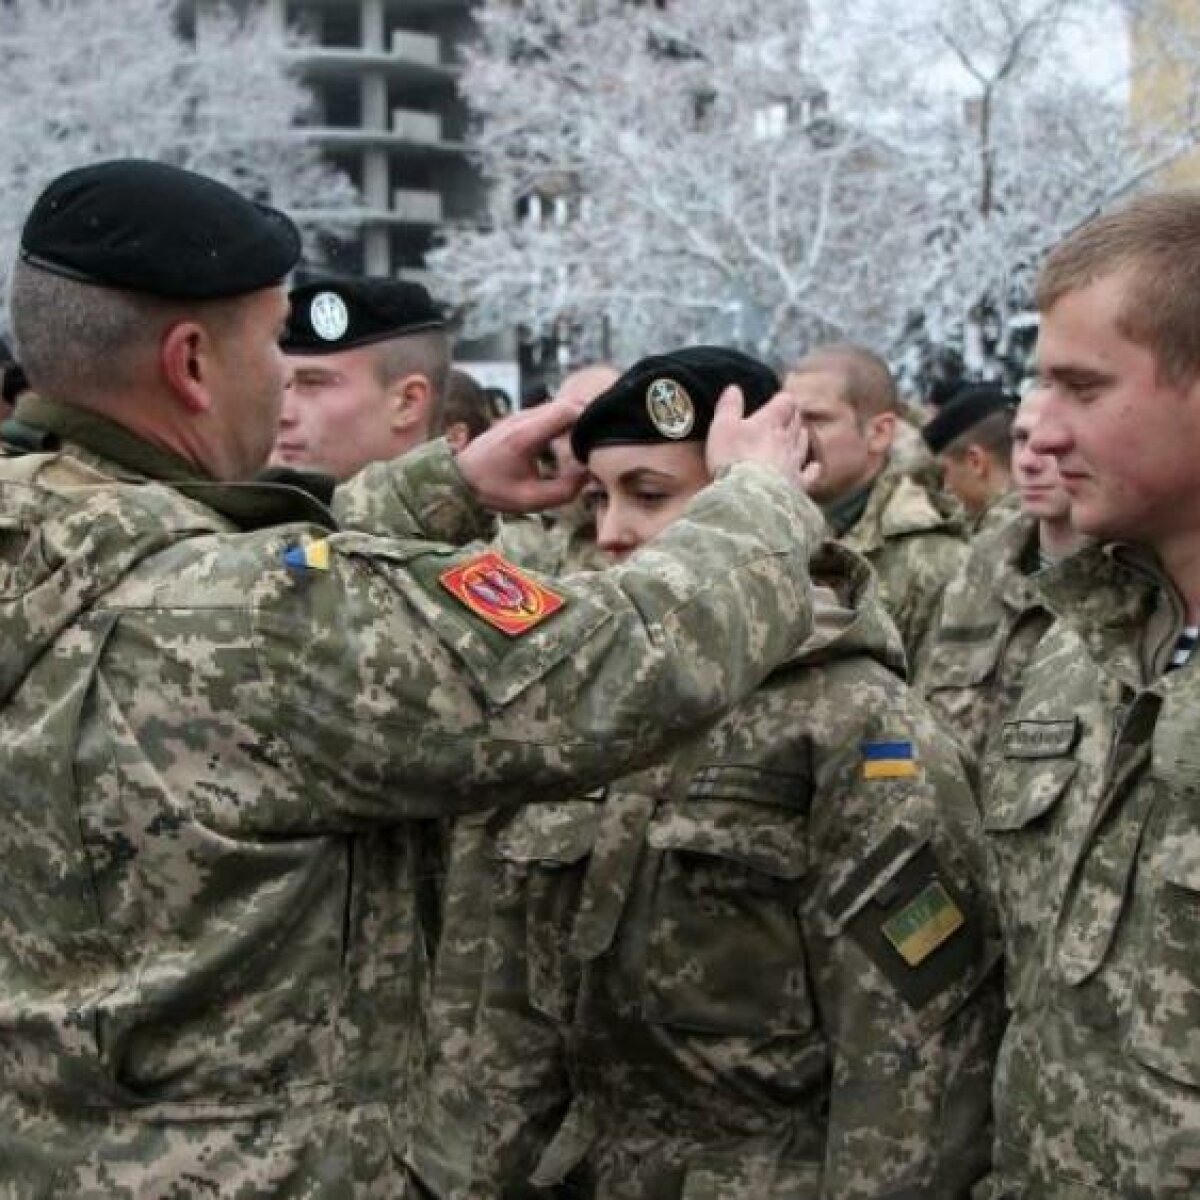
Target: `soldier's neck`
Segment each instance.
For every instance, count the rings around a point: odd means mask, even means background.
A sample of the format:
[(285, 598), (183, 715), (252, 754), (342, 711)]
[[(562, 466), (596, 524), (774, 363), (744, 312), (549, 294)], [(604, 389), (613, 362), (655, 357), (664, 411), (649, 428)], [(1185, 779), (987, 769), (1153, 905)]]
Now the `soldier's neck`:
[(1038, 523), (1038, 537), (1040, 557), (1050, 563), (1056, 563), (1067, 557), (1079, 549), (1086, 543), (1087, 539), (1070, 525), (1069, 519), (1059, 520), (1040, 519)]

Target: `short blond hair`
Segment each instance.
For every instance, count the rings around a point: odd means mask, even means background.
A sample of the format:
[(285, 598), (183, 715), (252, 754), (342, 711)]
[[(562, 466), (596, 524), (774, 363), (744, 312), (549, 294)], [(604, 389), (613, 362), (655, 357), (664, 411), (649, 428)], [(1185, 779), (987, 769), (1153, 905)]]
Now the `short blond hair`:
[(1200, 188), (1144, 195), (1079, 227), (1050, 253), (1040, 273), (1036, 295), (1037, 307), (1044, 315), (1065, 296), (1115, 273), (1128, 273), (1130, 281), (1119, 326), (1124, 335), (1154, 352), (1162, 376), (1174, 383), (1188, 382), (1200, 373)]

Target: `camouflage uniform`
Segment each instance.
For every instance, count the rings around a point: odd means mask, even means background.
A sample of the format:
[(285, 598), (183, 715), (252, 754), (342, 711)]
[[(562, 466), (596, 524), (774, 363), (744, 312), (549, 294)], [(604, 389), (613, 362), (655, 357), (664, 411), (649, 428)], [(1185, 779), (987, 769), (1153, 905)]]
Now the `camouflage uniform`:
[(501, 520), (495, 543), (503, 553), (520, 565), (548, 574), (556, 575), (606, 569), (611, 560), (596, 544), (596, 528), (594, 515), (582, 496), (548, 518), (537, 514)]
[[(541, 1195), (521, 1179), (552, 1189), (583, 1161), (599, 1200), (795, 1200), (962, 1196), (986, 1168), (988, 1084), (1002, 1013), (997, 977), (999, 936), (980, 886), (985, 867), (977, 811), (954, 751), (895, 673), (903, 663), (893, 627), (873, 598), (870, 573), (861, 559), (832, 544), (817, 570), (841, 595), (818, 589), (820, 629), (800, 653), (736, 710), (660, 764), (611, 786), (603, 797), (530, 806), (496, 823), (490, 884), (494, 891), (478, 1017), (456, 1031), (458, 1052), (443, 1058), (434, 1088), (475, 1104), (476, 1127), (456, 1130), (455, 1173), (434, 1189), (445, 1200)], [(966, 918), (937, 949), (936, 918), (919, 918), (911, 903), (937, 879), (955, 894), (942, 916)], [(916, 771), (906, 774), (903, 753), (871, 779), (869, 747), (888, 742), (915, 750)], [(905, 925), (916, 940), (911, 968), (887, 939)]]
[(1185, 618), (1181, 599), (1145, 550), (1091, 548), (1050, 569), (1038, 582), (1058, 620), (1042, 641), (1025, 674), (1023, 692), (985, 763), (984, 816), (1005, 926), (1009, 999), (1013, 1012), (997, 1065), (995, 1169), (977, 1197), (1050, 1200), (1147, 1200), (1200, 1195), (1200, 744), (1200, 679), (1197, 662), (1165, 672)]
[(915, 683), (930, 705), (966, 747), (972, 762), (979, 762), (987, 742), (1018, 699), (1022, 673), (1052, 620), (1031, 578), (1039, 568), (1037, 522), (1019, 514), (1005, 525), (974, 540), (967, 563), (944, 590), (938, 619)]
[(836, 531), (841, 541), (865, 556), (879, 575), (881, 601), (899, 628), (911, 672), (915, 671), (934, 621), (942, 589), (964, 564), (967, 553), (961, 522), (954, 506), (946, 497), (918, 479), (891, 466), (874, 480), (864, 511), (849, 529)]
[[(474, 555), (426, 539), (459, 540), (483, 520), (441, 442), (351, 483), (341, 507), (373, 515), (414, 540), (391, 540), (304, 524), (251, 529), (253, 512), (322, 511), (290, 488), (216, 484), (190, 477), (186, 465), (99, 418), (41, 400), (22, 415), (64, 437), (62, 451), (0, 459), (0, 797), (0, 1080), (0, 1192), (22, 1196), (401, 1196), (408, 1080), (419, 1059), (427, 963), (413, 900), (411, 833), (419, 819), (591, 785), (633, 764), (751, 688), (806, 635), (812, 618), (803, 540), (817, 513), (771, 472), (739, 465), (699, 496), (688, 518), (637, 561), (580, 585), (554, 584), (565, 607), (521, 637), (508, 638), (451, 597), (438, 578)], [(313, 566), (284, 565), (308, 544)]]
[(984, 509), (969, 522), (969, 533), (972, 541), (1005, 526), (1021, 512), (1019, 494), (1010, 490), (1002, 493), (991, 500)]

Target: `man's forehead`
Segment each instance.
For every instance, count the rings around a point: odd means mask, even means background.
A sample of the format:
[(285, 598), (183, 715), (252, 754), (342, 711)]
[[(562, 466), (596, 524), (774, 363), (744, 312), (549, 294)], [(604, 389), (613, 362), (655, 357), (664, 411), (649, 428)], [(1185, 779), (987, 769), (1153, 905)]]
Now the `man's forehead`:
[(801, 369), (789, 373), (785, 382), (786, 390), (800, 400), (802, 409), (836, 406), (849, 406), (845, 396), (845, 377), (839, 372), (830, 368), (821, 367), (813, 369)]

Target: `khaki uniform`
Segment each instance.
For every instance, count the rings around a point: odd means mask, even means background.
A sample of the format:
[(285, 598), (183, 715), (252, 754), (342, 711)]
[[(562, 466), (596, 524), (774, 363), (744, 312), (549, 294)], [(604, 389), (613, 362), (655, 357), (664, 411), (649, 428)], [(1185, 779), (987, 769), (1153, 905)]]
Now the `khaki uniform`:
[(1060, 618), (1046, 635), (1025, 673), (1022, 695), (985, 760), (983, 808), (1006, 930), (1007, 978), (1012, 1014), (996, 1069), (996, 1173), (975, 1193), (980, 1198), (1147, 1200), (1200, 1195), (1200, 746), (1200, 677), (1197, 661), (1165, 673), (1185, 616), (1180, 598), (1145, 551), (1084, 549), (1041, 577), (1047, 603)]
[(1034, 518), (1018, 515), (1001, 527), (974, 540), (968, 560), (943, 593), (939, 618), (915, 684), (967, 749), (972, 762), (979, 762), (987, 742), (1019, 698), (1022, 673), (1053, 620), (1031, 578), (1038, 569), (1038, 528)]
[(899, 629), (911, 672), (916, 672), (927, 638), (933, 624), (942, 590), (960, 568), (968, 555), (961, 522), (950, 500), (913, 477), (890, 467), (875, 479), (863, 514), (840, 538), (841, 542), (865, 556), (879, 576), (880, 598)]
[(220, 485), (187, 477), (187, 467), (98, 418), (41, 400), (22, 416), (63, 435), (62, 450), (0, 460), (0, 1080), (0, 1192), (18, 1196), (405, 1196), (400, 1154), (409, 1124), (408, 1087), (421, 1058), (427, 956), (415, 908), (413, 831), (427, 818), (587, 787), (650, 756), (751, 688), (806, 635), (812, 621), (803, 532), (819, 523), (814, 509), (769, 471), (739, 465), (699, 497), (686, 520), (636, 561), (579, 586), (554, 584), (564, 607), (521, 636), (508, 637), (450, 595), (442, 577), (477, 556), (428, 538), (462, 539), (485, 523), (441, 442), (363, 474), (341, 497), (342, 510), (373, 516), (409, 541), (330, 531), (315, 522), (255, 529), (247, 512), (324, 511), (290, 489)]
[[(820, 630), (796, 658), (714, 727), (655, 767), (612, 784), (602, 797), (530, 806), (492, 823), (487, 886), (463, 873), (462, 894), (495, 897), (486, 920), (475, 911), (468, 938), (485, 953), (477, 1014), (464, 1005), (467, 988), (452, 990), (461, 1023), (443, 1034), (431, 1094), (443, 1115), (447, 1096), (467, 1118), (454, 1127), (431, 1120), (413, 1151), (452, 1166), (432, 1188), (444, 1200), (577, 1194), (563, 1188), (573, 1172), (599, 1200), (817, 1200), (904, 1196), (961, 1197), (986, 1168), (988, 1078), (1002, 1014), (996, 965), (1000, 940), (982, 889), (984, 862), (977, 812), (955, 751), (898, 676), (902, 657), (863, 560), (832, 544), (815, 572), (838, 592), (818, 590)], [(439, 963), (433, 1013), (445, 1020), (447, 985), (448, 959)], [(891, 764), (872, 755), (892, 742)], [(460, 945), (449, 922), (444, 950)]]

